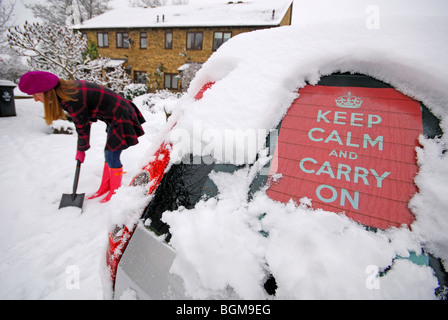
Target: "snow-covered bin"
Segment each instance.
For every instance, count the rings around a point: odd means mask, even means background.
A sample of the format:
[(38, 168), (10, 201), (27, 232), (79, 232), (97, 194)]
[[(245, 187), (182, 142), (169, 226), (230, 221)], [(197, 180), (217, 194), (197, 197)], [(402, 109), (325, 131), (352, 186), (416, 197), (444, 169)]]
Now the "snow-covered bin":
[(14, 98), (14, 93), (13, 91), (16, 86), (14, 83), (8, 80), (0, 80), (0, 117), (12, 116), (16, 116), (16, 112)]

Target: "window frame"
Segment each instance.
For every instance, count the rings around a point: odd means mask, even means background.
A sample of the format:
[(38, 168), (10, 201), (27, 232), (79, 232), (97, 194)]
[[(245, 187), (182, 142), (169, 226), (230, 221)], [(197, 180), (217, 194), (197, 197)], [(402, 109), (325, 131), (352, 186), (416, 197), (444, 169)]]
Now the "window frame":
[[(163, 87), (165, 89), (175, 90), (179, 90), (179, 78), (178, 80), (179, 74), (173, 73), (164, 73), (164, 79), (163, 77), (164, 82)], [(170, 76), (169, 86), (167, 86), (166, 79), (167, 76)], [(172, 83), (173, 85), (173, 81), (176, 81), (176, 86), (177, 87), (173, 88)]]
[[(116, 48), (125, 49), (129, 49), (130, 45), (130, 41), (129, 34), (128, 32), (116, 32)], [(119, 37), (121, 37), (120, 41), (119, 38)]]
[[(189, 50), (202, 50), (203, 46), (203, 32), (201, 31), (193, 31), (191, 32), (187, 32), (186, 35), (186, 49)], [(196, 41), (197, 43), (197, 37), (199, 34), (201, 38), (200, 42), (200, 46), (197, 46)], [(189, 38), (192, 34), (193, 36), (192, 46), (190, 43), (189, 45)]]
[[(174, 36), (172, 31), (166, 31), (165, 34), (165, 49), (171, 50), (172, 48), (173, 50), (173, 42)], [(167, 42), (168, 39), (167, 38), (168, 35), (171, 35), (171, 43)]]
[[(147, 72), (146, 71), (134, 70), (134, 79), (133, 83), (136, 84), (145, 84), (145, 86), (147, 82), (146, 77)], [(145, 80), (144, 81), (144, 82), (141, 81)], [(142, 79), (144, 80), (141, 80)]]
[[(140, 49), (147, 49), (148, 47), (148, 36), (147, 32), (140, 32)], [(143, 43), (143, 39), (144, 41), (144, 46)]]
[[(97, 44), (98, 48), (108, 48), (109, 46), (109, 41), (108, 32), (97, 32)], [(100, 44), (100, 38), (101, 36), (101, 40), (102, 44)]]
[[(212, 50), (215, 51), (222, 45), (232, 37), (232, 32), (230, 31), (215, 31), (213, 35), (213, 39)], [(221, 39), (221, 43), (216, 47), (215, 46), (216, 35), (217, 33), (221, 33), (222, 35), (220, 41)], [(230, 36), (227, 40), (223, 40), (225, 39), (225, 34), (230, 34)]]

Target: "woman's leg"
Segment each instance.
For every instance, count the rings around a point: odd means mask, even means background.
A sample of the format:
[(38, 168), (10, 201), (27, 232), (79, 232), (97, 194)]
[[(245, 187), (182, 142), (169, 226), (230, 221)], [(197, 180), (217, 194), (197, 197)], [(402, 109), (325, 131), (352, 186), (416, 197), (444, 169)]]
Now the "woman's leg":
[(118, 150), (114, 151), (105, 150), (105, 159), (110, 169), (111, 168), (115, 168), (115, 169), (123, 167), (121, 162), (120, 157), (122, 150)]

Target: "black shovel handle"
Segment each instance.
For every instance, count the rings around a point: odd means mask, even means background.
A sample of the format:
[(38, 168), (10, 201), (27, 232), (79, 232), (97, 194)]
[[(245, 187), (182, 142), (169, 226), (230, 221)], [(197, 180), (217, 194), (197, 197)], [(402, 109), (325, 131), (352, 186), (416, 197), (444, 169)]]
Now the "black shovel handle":
[(81, 163), (78, 159), (77, 162), (76, 168), (74, 181), (73, 188), (73, 196), (72, 194), (73, 198), (76, 194), (77, 189), (78, 185), (79, 177), (80, 173)]

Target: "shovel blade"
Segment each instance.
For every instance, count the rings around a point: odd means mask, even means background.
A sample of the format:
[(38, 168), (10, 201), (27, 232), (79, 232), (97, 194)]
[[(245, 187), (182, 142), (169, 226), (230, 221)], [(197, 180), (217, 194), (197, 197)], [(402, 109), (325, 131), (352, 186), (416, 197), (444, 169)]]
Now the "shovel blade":
[(63, 194), (61, 200), (60, 204), (59, 209), (67, 207), (78, 207), (82, 210), (85, 194)]

